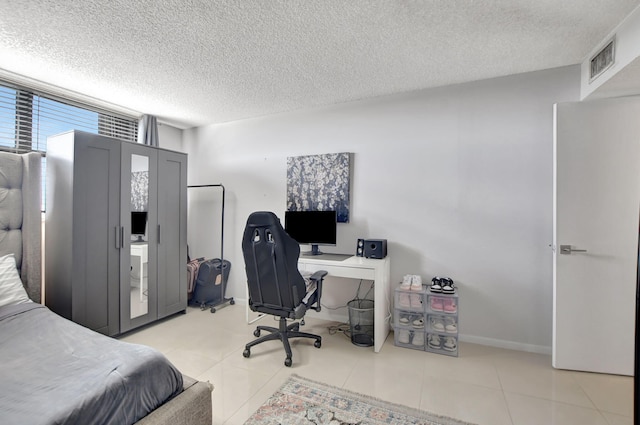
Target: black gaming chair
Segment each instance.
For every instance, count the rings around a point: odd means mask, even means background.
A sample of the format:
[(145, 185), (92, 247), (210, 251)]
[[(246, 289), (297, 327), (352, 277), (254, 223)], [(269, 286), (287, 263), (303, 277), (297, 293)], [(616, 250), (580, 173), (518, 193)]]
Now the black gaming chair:
[[(302, 319), (308, 307), (320, 312), (320, 302), (323, 278), (328, 272), (319, 270), (310, 277), (317, 285), (317, 292), (307, 303), (303, 303), (306, 293), (305, 281), (298, 270), (297, 265), (300, 249), (299, 244), (285, 232), (277, 216), (271, 212), (254, 212), (248, 217), (242, 241), (242, 247), (246, 270), (249, 293), (249, 308), (254, 311), (280, 317), (278, 328), (259, 325), (253, 334), (259, 338), (247, 344), (243, 353), (244, 357), (249, 358), (251, 347), (266, 341), (281, 339), (286, 353), (285, 366), (290, 367), (292, 363), (292, 352), (288, 338), (299, 337), (312, 338), (316, 340), (313, 346), (321, 348), (321, 336), (298, 331), (301, 323), (297, 322), (287, 325), (287, 319)], [(271, 332), (267, 335), (260, 337), (261, 331)]]

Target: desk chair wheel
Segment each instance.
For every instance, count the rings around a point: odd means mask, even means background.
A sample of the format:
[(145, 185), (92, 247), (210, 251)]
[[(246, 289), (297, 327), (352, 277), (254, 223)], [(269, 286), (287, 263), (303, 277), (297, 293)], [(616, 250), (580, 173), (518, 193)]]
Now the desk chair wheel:
[(235, 301), (232, 297), (229, 302), (230, 305), (234, 305), (235, 303)]
[(259, 329), (255, 329), (257, 330), (254, 330), (253, 334), (256, 338), (259, 337), (260, 337), (261, 333)]
[(211, 307), (210, 311), (211, 313), (215, 313), (216, 311), (217, 310), (213, 307)]
[(250, 349), (246, 348), (245, 349), (243, 352), (243, 357), (248, 358), (250, 357)]
[(286, 357), (285, 362), (284, 360), (284, 365), (287, 367), (291, 367), (292, 363), (292, 358), (290, 357)]
[(321, 342), (320, 340), (316, 340), (314, 343), (314, 347), (319, 348), (321, 347)]

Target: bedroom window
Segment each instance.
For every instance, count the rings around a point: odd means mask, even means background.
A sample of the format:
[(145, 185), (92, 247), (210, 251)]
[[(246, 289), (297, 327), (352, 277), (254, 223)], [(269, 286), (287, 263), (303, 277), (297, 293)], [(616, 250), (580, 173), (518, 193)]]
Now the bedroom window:
[(21, 153), (31, 151), (46, 153), (46, 140), (48, 136), (75, 129), (114, 137), (133, 142), (137, 140), (138, 119), (134, 117), (123, 117), (104, 110), (87, 105), (0, 82), (0, 149)]
[(18, 153), (33, 151), (40, 152), (43, 156), (43, 200), (42, 205), (44, 210), (44, 203), (46, 159), (46, 141), (49, 136), (72, 130), (79, 130), (113, 137), (132, 142), (137, 140), (138, 121), (136, 117), (121, 116), (105, 110), (9, 83), (0, 81), (0, 150)]

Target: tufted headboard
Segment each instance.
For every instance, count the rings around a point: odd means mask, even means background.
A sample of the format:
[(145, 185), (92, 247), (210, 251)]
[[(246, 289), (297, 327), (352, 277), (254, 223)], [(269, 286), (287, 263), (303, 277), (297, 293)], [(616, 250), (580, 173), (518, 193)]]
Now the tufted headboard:
[(41, 266), (42, 262), (41, 245), (42, 226), (41, 211), (41, 157), (40, 153), (15, 154), (0, 151), (0, 257), (13, 252), (22, 281), (29, 296), (34, 302), (41, 302), (42, 280)]

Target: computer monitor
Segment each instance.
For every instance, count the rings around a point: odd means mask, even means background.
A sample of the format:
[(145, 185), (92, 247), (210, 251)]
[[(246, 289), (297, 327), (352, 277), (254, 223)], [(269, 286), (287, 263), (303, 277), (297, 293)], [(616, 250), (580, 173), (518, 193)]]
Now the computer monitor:
[(131, 214), (131, 232), (132, 236), (137, 236), (137, 242), (143, 241), (143, 238), (146, 233), (146, 228), (147, 222), (148, 212), (144, 212), (132, 211)]
[(302, 253), (305, 255), (321, 255), (318, 245), (336, 245), (337, 241), (336, 235), (337, 231), (337, 218), (336, 211), (285, 211), (285, 231), (295, 240), (300, 244), (311, 244), (311, 251)]

